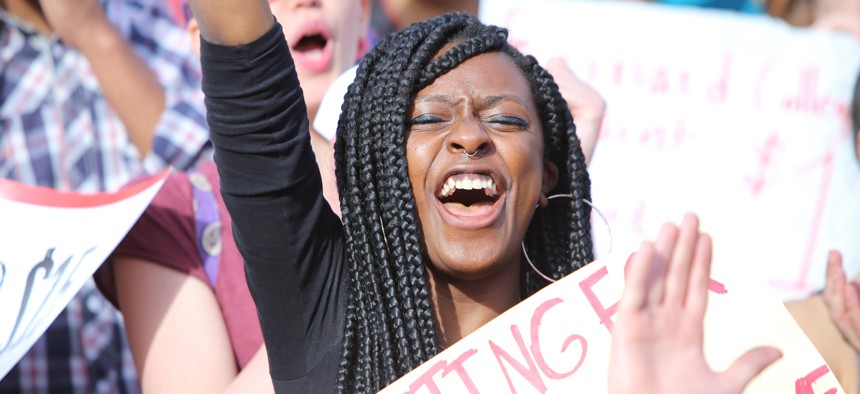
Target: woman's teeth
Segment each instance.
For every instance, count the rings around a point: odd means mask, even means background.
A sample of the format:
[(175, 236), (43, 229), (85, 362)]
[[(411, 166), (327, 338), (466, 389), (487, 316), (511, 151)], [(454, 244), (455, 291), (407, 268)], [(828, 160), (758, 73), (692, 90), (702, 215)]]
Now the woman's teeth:
[(487, 196), (496, 196), (498, 193), (496, 189), (496, 185), (494, 181), (491, 177), (477, 174), (460, 174), (458, 175), (454, 175), (448, 178), (442, 188), (440, 195), (440, 197), (447, 197), (451, 195), (457, 190), (478, 190), (483, 189)]

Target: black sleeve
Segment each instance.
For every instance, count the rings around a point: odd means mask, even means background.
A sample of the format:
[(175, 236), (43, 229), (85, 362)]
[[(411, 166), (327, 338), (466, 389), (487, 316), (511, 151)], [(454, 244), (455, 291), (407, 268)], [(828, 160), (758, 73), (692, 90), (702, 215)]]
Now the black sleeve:
[(320, 176), (309, 141), (307, 111), (292, 60), (280, 26), (277, 21), (266, 34), (249, 44), (231, 47), (202, 42), (201, 53), (208, 120), (221, 182), (221, 193), (231, 215), (236, 243), (245, 260), (246, 279), (255, 302), (268, 352), (271, 373), (277, 390), (303, 387), (312, 372), (336, 366), (341, 351), (345, 292), (342, 258), (342, 225), (323, 197)]

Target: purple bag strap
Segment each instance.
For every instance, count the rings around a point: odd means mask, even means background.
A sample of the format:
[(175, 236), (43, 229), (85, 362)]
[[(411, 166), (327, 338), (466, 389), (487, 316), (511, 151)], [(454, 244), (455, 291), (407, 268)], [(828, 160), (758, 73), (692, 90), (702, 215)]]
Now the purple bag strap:
[(221, 236), (221, 223), (217, 203), (210, 183), (204, 175), (197, 172), (189, 172), (189, 179), (192, 186), (195, 217), (195, 231), (198, 253), (211, 286), (215, 288), (217, 283), (219, 264), (222, 247)]

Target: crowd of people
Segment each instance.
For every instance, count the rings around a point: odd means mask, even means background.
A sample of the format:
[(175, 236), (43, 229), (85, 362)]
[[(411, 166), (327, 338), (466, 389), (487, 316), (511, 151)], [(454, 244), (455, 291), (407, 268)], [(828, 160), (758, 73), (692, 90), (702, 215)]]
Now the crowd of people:
[[(542, 65), (508, 44), (506, 31), (477, 21), (478, 1), (400, 0), (145, 0), (0, 0), (0, 177), (63, 190), (84, 192), (113, 191), (171, 165), (175, 169), (145, 212), (110, 257), (21, 361), (0, 382), (2, 393), (271, 392), (376, 392), (548, 284), (544, 277), (560, 278), (593, 261), (588, 163), (596, 145), (606, 103), (559, 58)], [(701, 353), (677, 350), (699, 348), (711, 255), (710, 236), (699, 231), (697, 217), (690, 213), (679, 225), (667, 224), (653, 242), (645, 242), (633, 258), (613, 337), (610, 389), (613, 393), (683, 391), (685, 383), (734, 394), (781, 355), (775, 348), (753, 348), (725, 371), (711, 371)], [(839, 367), (844, 388), (857, 392), (860, 335), (860, 279), (847, 280), (838, 251), (828, 261), (827, 285), (821, 294), (787, 305), (835, 371)], [(834, 0), (816, 0), (804, 23), (859, 33), (860, 12)], [(349, 76), (340, 114), (318, 111), (326, 96), (345, 92), (330, 88), (345, 71)], [(731, 6), (739, 11), (779, 13), (771, 2)], [(854, 137), (860, 129), (860, 94), (854, 93)], [(316, 125), (336, 123), (336, 133)], [(550, 203), (550, 195), (572, 196)]]

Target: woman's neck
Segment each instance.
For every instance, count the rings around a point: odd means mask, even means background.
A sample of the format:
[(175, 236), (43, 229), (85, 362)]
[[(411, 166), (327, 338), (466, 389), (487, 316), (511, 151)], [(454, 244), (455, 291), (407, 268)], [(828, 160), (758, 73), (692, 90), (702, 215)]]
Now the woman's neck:
[(482, 326), (516, 304), (520, 301), (519, 280), (519, 267), (515, 265), (511, 269), (483, 279), (474, 281), (464, 280), (458, 280), (432, 270), (428, 270), (431, 294), (438, 335), (438, 342), (441, 347), (446, 348)]

